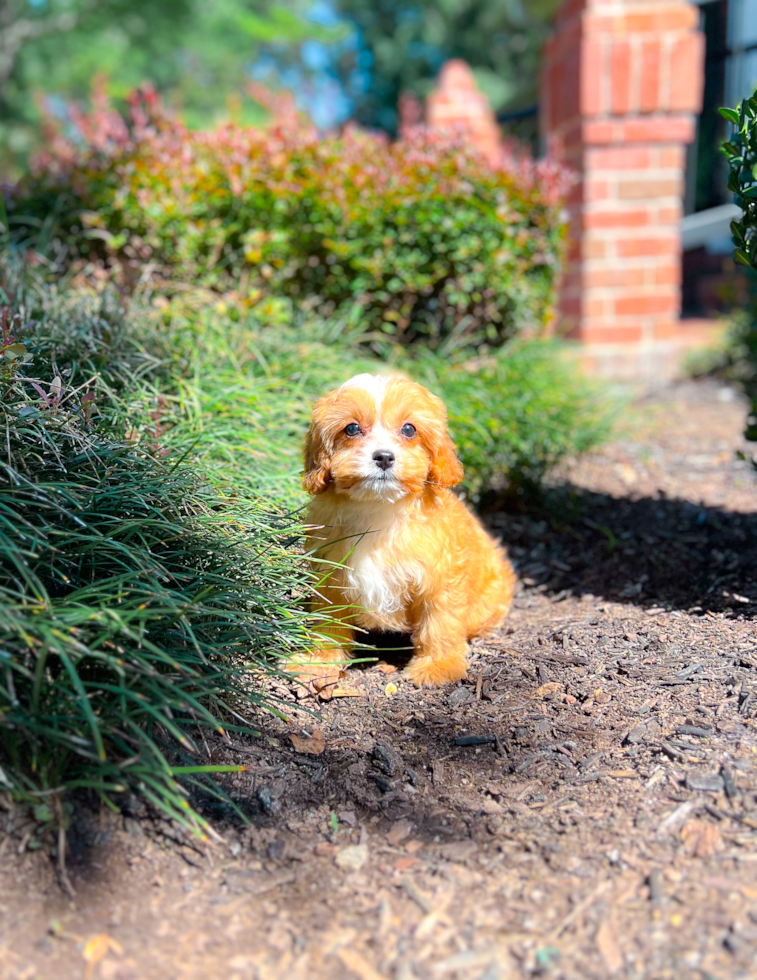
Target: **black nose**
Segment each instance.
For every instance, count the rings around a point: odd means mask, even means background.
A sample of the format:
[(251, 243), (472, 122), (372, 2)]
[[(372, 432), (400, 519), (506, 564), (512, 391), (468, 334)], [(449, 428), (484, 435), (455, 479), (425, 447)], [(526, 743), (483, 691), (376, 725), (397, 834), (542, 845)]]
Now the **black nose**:
[(385, 450), (378, 450), (373, 453), (373, 459), (379, 468), (385, 471), (392, 467), (395, 461), (395, 456), (391, 451)]

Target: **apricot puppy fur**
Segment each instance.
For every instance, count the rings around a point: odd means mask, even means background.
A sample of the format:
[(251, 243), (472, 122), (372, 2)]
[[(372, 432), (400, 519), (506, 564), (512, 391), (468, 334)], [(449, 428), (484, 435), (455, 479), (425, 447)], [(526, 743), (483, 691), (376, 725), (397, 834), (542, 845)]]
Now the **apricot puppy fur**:
[(498, 626), (509, 610), (516, 576), (504, 554), (450, 488), (462, 481), (463, 471), (448, 433), (444, 402), (416, 383), (401, 377), (357, 376), (316, 402), (305, 446), (304, 487), (312, 496), (307, 520), (312, 529), (307, 545), (316, 555), (315, 567), (322, 582), (316, 604), (337, 621), (323, 630), (324, 638), (314, 657), (324, 661), (345, 660), (355, 639), (355, 628), (411, 633), (414, 651), (406, 673), (416, 685), (439, 686), (463, 679), (467, 670), (467, 641)]

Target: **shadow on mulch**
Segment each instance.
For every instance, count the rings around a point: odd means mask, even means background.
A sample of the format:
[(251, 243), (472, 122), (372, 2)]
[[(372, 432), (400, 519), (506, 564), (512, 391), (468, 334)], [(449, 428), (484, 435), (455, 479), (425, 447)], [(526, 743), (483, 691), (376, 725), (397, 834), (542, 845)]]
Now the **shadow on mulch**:
[(696, 612), (733, 610), (736, 615), (757, 616), (757, 513), (737, 513), (666, 497), (662, 492), (655, 498), (618, 498), (565, 484), (553, 488), (525, 514), (513, 516), (494, 509), (488, 500), (487, 522), (504, 541), (523, 583), (558, 600), (571, 595), (587, 594), (646, 607), (662, 606)]

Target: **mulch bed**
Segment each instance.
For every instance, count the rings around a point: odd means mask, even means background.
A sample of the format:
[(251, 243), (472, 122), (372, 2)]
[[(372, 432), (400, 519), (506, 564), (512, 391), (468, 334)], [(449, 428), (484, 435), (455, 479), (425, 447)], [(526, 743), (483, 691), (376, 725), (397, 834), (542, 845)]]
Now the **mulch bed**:
[[(71, 831), (73, 903), (55, 885), (48, 857), (22, 848), (30, 827), (18, 813), (0, 813), (8, 831), (0, 842), (0, 977), (185, 978), (392, 980), (621, 977), (630, 980), (754, 980), (757, 969), (757, 477), (741, 452), (744, 407), (729, 389), (707, 383), (679, 385), (629, 410), (623, 438), (557, 472), (542, 511), (519, 516), (488, 515), (519, 568), (522, 586), (506, 625), (497, 636), (474, 644), (467, 682), (442, 691), (418, 692), (403, 680), (389, 651), (378, 665), (350, 668), (331, 701), (300, 697), (287, 722), (265, 720), (262, 738), (242, 744), (208, 743), (212, 762), (247, 762), (252, 769), (227, 784), (253, 824), (242, 828), (209, 799), (205, 805), (226, 843), (203, 851), (134, 802), (122, 815), (84, 819)], [(291, 698), (294, 686), (282, 683), (277, 693)]]

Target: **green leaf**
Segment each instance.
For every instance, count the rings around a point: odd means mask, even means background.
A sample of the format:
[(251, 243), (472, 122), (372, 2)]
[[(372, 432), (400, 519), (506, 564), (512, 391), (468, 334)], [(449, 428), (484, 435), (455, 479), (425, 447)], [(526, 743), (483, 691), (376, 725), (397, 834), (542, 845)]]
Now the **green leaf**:
[(41, 823), (48, 823), (53, 821), (53, 813), (49, 805), (45, 803), (41, 803), (33, 808), (33, 813), (34, 819)]
[(58, 643), (55, 650), (65, 669), (78, 696), (78, 706), (84, 713), (100, 760), (105, 761), (106, 753), (98, 720), (87, 696), (84, 686), (75, 666), (64, 649), (62, 644)]
[(734, 124), (738, 126), (740, 123), (739, 113), (732, 109), (728, 108), (720, 108), (718, 111), (722, 117)]
[(2, 349), (3, 356), (9, 361), (13, 361), (27, 354), (27, 349), (25, 345), (21, 343), (13, 343)]

